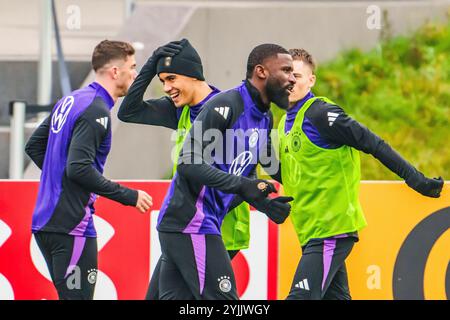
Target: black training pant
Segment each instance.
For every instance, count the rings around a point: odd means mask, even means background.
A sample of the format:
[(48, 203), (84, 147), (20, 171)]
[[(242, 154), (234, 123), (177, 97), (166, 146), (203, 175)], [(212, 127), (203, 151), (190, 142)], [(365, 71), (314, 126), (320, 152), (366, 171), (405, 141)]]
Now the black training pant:
[(348, 236), (350, 237), (338, 238), (318, 239), (310, 240), (302, 249), (302, 255), (295, 274), (287, 300), (318, 300), (322, 299), (329, 300), (351, 300), (351, 296), (349, 290), (345, 260), (350, 253), (356, 240), (356, 237)]
[(221, 236), (217, 235), (191, 234), (159, 232), (162, 253), (159, 278), (159, 299), (164, 300), (238, 300), (236, 284), (230, 258), (224, 246)]
[(45, 259), (54, 285), (57, 291), (60, 300), (92, 300), (94, 295), (95, 286), (97, 277), (97, 238), (82, 237), (65, 234), (46, 232), (38, 232), (33, 235)]

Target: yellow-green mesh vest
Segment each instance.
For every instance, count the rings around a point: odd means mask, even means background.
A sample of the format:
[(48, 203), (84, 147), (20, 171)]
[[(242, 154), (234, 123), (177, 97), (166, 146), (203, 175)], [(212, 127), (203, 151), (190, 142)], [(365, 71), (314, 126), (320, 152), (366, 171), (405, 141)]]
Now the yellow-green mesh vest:
[[(225, 217), (221, 228), (223, 241), (227, 250), (239, 250), (249, 248), (250, 232), (250, 209), (247, 203), (244, 202), (227, 213)], [(178, 124), (175, 149), (174, 164), (172, 173), (175, 174), (179, 155), (185, 139), (192, 125), (190, 118), (190, 110), (189, 106), (184, 106)]]
[(320, 99), (331, 104), (336, 104), (324, 97), (315, 97), (306, 101), (297, 114), (290, 132), (285, 135), (286, 114), (282, 117), (278, 130), (280, 142), (280, 159), (283, 185), (286, 195), (293, 196), (292, 209), (290, 216), (301, 245), (306, 245), (310, 239), (330, 237), (336, 235), (360, 230), (367, 225), (359, 201), (360, 169), (360, 161), (359, 152), (353, 148), (344, 145), (336, 149), (328, 149), (322, 148), (312, 143), (302, 129), (305, 113), (315, 100)]

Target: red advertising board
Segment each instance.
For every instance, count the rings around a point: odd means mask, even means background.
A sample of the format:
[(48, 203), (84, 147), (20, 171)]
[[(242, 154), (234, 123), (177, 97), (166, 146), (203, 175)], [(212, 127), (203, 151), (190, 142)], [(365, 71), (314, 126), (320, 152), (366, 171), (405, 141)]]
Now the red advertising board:
[[(168, 181), (135, 182), (124, 181), (120, 182), (132, 188), (144, 190), (152, 196), (154, 205), (150, 213), (142, 214), (132, 207), (127, 207), (99, 196), (96, 205), (95, 223), (98, 234), (99, 268), (95, 299), (144, 299), (150, 277), (152, 261), (158, 258), (159, 247), (155, 233), (155, 221), (169, 184)], [(26, 181), (0, 181), (0, 299), (56, 299), (57, 295), (50, 279), (46, 265), (31, 235), (31, 218), (37, 194), (38, 182)], [(232, 262), (236, 275), (238, 290), (241, 297), (251, 299), (277, 299), (277, 243), (278, 229), (276, 225), (269, 223), (266, 217), (260, 213), (252, 212), (256, 216), (252, 220), (252, 242), (264, 243), (263, 247), (257, 246), (241, 252)]]

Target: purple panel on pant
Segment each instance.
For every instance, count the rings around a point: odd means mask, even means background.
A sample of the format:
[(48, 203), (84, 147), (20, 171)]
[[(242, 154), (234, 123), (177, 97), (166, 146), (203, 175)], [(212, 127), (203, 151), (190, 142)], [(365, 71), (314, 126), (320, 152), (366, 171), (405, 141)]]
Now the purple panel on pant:
[(73, 250), (70, 262), (66, 272), (65, 278), (73, 271), (79, 260), (81, 256), (86, 240), (86, 238), (84, 237), (75, 236), (74, 239)]
[(191, 238), (193, 246), (196, 263), (197, 270), (199, 281), (200, 295), (203, 293), (205, 280), (206, 260), (206, 236), (203, 234), (191, 234)]
[(328, 240), (324, 240), (323, 247), (323, 272), (322, 291), (324, 288), (324, 286), (329, 273), (334, 252), (336, 245), (336, 240), (334, 239), (326, 239)]

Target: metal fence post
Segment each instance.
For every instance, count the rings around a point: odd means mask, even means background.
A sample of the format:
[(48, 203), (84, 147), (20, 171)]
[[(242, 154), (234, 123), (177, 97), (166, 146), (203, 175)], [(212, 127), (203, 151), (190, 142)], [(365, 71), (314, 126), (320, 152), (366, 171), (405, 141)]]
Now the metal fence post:
[(12, 179), (23, 179), (24, 154), (24, 130), (26, 107), (26, 102), (22, 101), (13, 101), (12, 104), (12, 110), (10, 126), (10, 145), (9, 178)]
[(124, 0), (124, 20), (126, 21), (131, 15), (134, 9), (134, 4), (135, 6), (134, 0)]
[(51, 102), (52, 69), (52, 13), (51, 0), (40, 0), (40, 18), (39, 41), (39, 55), (37, 91), (37, 103), (40, 105), (45, 105)]

